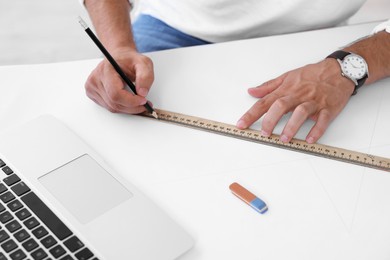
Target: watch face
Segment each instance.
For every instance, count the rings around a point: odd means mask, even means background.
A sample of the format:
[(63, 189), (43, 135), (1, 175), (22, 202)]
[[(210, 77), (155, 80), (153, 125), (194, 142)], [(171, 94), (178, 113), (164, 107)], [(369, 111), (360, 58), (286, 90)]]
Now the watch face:
[(343, 73), (348, 77), (352, 78), (357, 80), (362, 78), (367, 74), (368, 70), (367, 65), (365, 61), (361, 56), (355, 54), (351, 54), (349, 55), (348, 55), (342, 60), (341, 65)]

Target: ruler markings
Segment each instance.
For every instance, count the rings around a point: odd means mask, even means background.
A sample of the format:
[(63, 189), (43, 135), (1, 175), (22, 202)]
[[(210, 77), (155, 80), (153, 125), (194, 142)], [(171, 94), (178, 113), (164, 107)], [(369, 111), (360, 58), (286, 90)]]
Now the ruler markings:
[[(183, 126), (207, 131), (213, 133), (223, 135), (257, 143), (264, 144), (295, 151), (326, 158), (354, 164), (376, 169), (387, 171), (390, 171), (390, 158), (386, 158), (364, 153), (326, 145), (318, 143), (310, 144), (305, 141), (293, 138), (290, 142), (286, 143), (282, 142), (279, 135), (273, 134), (269, 137), (262, 136), (259, 130), (248, 129), (242, 130), (232, 125), (215, 121), (178, 113), (168, 111), (159, 109), (155, 109), (158, 115), (160, 121), (177, 124)], [(153, 118), (147, 114), (142, 114), (143, 116)]]

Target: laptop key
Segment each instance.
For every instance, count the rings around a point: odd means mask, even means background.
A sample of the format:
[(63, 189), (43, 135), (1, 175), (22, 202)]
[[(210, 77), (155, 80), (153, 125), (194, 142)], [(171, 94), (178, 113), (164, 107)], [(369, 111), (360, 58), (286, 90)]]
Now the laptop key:
[(0, 194), (8, 190), (6, 186), (2, 183), (0, 183)]
[(7, 175), (9, 175), (13, 173), (13, 170), (7, 166), (6, 166), (2, 168), (3, 172)]
[(72, 253), (83, 247), (84, 247), (84, 245), (75, 235), (64, 242), (64, 244)]
[(21, 249), (19, 249), (10, 254), (11, 259), (14, 260), (20, 260), (25, 259), (26, 255)]
[(5, 203), (7, 203), (14, 199), (15, 199), (15, 197), (12, 193), (8, 191), (9, 192), (6, 192), (0, 195), (1, 202), (2, 200)]
[(40, 260), (45, 258), (46, 256), (47, 258), (47, 255), (45, 251), (41, 248), (39, 248), (39, 249), (31, 253), (31, 257), (32, 256), (34, 260)]
[(11, 186), (16, 183), (20, 181), (21, 179), (15, 174), (13, 174), (9, 176), (4, 179), (3, 178), (4, 183), (5, 183), (9, 186)]
[[(61, 260), (74, 260), (74, 258), (70, 257), (72, 256), (67, 255), (60, 259)], [(0, 258), (0, 260), (1, 260), (1, 259)]]
[(32, 229), (39, 225), (39, 224), (38, 220), (34, 217), (32, 217), (28, 219), (23, 222), (26, 227), (31, 230)]
[(7, 241), (0, 245), (6, 253), (10, 252), (16, 248), (17, 248), (17, 245), (13, 239), (10, 239)]
[(13, 217), (10, 212), (6, 211), (0, 214), (0, 222), (4, 224), (13, 219)]
[(0, 230), (0, 243), (1, 243), (6, 240), (10, 237), (6, 231), (4, 230)]
[(0, 252), (0, 260), (7, 260), (7, 259), (4, 254)]
[(54, 257), (58, 259), (60, 257), (66, 253), (65, 249), (60, 245), (58, 245), (56, 246), (49, 250), (49, 251), (53, 256)]
[(38, 227), (32, 231), (33, 235), (38, 239), (42, 238), (43, 237), (48, 234), (48, 231), (42, 226), (40, 226)]
[(2, 167), (6, 165), (3, 160), (0, 159), (0, 167)]
[(14, 200), (7, 204), (8, 208), (13, 212), (14, 212), (22, 208), (23, 207), (22, 203), (18, 200)]
[(23, 182), (21, 182), (15, 185), (11, 188), (16, 195), (20, 196), (28, 192), (29, 190), (30, 192), (30, 188)]
[(92, 257), (93, 255), (93, 254), (88, 248), (84, 248), (75, 255), (78, 260), (86, 260)]
[(41, 243), (47, 248), (49, 248), (57, 243), (57, 241), (50, 235), (46, 237), (41, 240)]
[(31, 216), (31, 213), (25, 208), (24, 208), (19, 211), (15, 213), (15, 214), (19, 220), (23, 220)]
[(22, 242), (31, 236), (30, 235), (25, 229), (23, 229), (19, 231), (14, 234), (14, 237), (20, 242)]
[(5, 226), (9, 232), (13, 233), (21, 228), (21, 227), (20, 223), (16, 220), (14, 220), (12, 221), (5, 225)]
[(22, 244), (22, 245), (25, 249), (26, 250), (29, 252), (33, 250), (38, 247), (38, 243), (32, 238), (30, 238), (30, 239), (23, 243)]
[(35, 193), (29, 192), (20, 199), (39, 217), (39, 218), (57, 237), (62, 240), (72, 235), (72, 233), (68, 227), (57, 217)]

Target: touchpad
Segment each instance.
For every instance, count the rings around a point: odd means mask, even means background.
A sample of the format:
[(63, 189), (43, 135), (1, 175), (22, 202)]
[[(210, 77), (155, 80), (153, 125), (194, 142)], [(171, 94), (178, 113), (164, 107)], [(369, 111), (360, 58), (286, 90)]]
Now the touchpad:
[(111, 209), (127, 200), (133, 196), (126, 188), (109, 173), (104, 169), (89, 155), (86, 154), (58, 168), (39, 178), (39, 180), (42, 184), (64, 207), (68, 209), (70, 213), (82, 223), (85, 224)]

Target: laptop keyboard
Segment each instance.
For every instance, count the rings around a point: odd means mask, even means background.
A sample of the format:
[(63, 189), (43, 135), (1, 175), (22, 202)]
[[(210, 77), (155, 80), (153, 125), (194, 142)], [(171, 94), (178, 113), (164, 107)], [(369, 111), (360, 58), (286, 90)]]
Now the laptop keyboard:
[(20, 178), (13, 170), (0, 159), (0, 167), (7, 177), (0, 181), (0, 260), (10, 259), (15, 260), (29, 259), (40, 260), (60, 259), (61, 260), (98, 260), (92, 253), (72, 232)]

